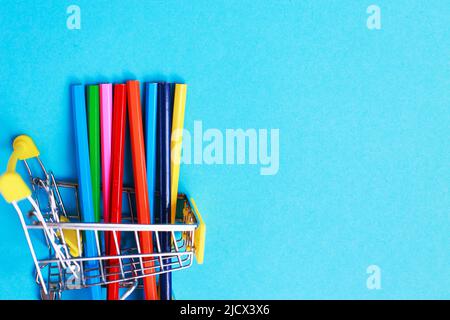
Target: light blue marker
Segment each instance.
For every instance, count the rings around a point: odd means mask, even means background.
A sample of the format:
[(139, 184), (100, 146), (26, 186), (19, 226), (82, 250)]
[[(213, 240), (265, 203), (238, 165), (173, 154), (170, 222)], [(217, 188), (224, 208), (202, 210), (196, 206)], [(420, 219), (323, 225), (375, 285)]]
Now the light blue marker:
[[(76, 160), (78, 177), (79, 203), (81, 211), (81, 216), (82, 222), (91, 223), (95, 222), (92, 191), (91, 177), (89, 155), (88, 134), (86, 117), (85, 90), (83, 85), (71, 85), (71, 102), (73, 111), (74, 131), (76, 154)], [(83, 233), (84, 247), (85, 257), (97, 257), (97, 251), (95, 235), (93, 231)], [(86, 276), (92, 276), (98, 279), (99, 274), (98, 261), (90, 261), (84, 263), (84, 269), (95, 269)], [(90, 288), (92, 299), (97, 300), (102, 300), (101, 286), (94, 286)], [(87, 279), (87, 284), (94, 283), (93, 279)]]
[(155, 223), (154, 201), (155, 197), (155, 184), (156, 156), (155, 152), (156, 148), (156, 128), (157, 106), (157, 83), (145, 83), (145, 139), (146, 143), (147, 179), (148, 183), (149, 205), (151, 213), (151, 222)]

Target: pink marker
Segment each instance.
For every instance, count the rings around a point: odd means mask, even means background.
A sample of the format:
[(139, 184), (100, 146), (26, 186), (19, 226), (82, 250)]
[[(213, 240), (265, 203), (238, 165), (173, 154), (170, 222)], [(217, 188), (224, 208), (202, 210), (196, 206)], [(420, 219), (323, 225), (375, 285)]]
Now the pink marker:
[(105, 84), (100, 84), (100, 120), (101, 142), (101, 155), (102, 177), (103, 212), (103, 217), (105, 223), (109, 222), (111, 183), (111, 146), (112, 124), (112, 83), (107, 83)]

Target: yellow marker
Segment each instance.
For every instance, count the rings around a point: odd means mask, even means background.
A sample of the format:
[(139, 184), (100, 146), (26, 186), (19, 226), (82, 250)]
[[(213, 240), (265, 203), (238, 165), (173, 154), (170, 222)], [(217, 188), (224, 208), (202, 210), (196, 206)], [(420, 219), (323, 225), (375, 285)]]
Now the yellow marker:
[(186, 102), (187, 84), (176, 84), (175, 89), (173, 111), (172, 129), (171, 138), (171, 223), (175, 223), (176, 210), (180, 167), (182, 143), (182, 135), (184, 120), (185, 106)]
[(199, 212), (195, 202), (193, 198), (191, 198), (190, 201), (194, 210), (194, 212), (196, 216), (198, 224), (198, 226), (195, 231), (194, 238), (195, 254), (197, 261), (198, 264), (203, 264), (204, 256), (205, 244), (206, 230), (206, 226)]

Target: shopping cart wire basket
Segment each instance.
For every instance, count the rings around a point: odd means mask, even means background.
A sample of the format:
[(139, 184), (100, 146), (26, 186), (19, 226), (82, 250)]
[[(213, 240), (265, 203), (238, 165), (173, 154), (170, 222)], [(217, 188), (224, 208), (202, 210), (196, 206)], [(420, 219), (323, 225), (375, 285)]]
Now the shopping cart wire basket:
[[(194, 201), (183, 194), (178, 194), (176, 222), (172, 224), (137, 224), (134, 206), (134, 189), (125, 187), (123, 191), (124, 201), (122, 224), (98, 223), (82, 223), (80, 218), (82, 214), (78, 206), (78, 187), (76, 183), (57, 181), (51, 171), (47, 171), (39, 156), (39, 151), (31, 138), (22, 134), (13, 141), (13, 152), (8, 162), (7, 170), (0, 178), (0, 192), (8, 203), (12, 204), (18, 214), (36, 269), (36, 280), (41, 290), (41, 297), (45, 299), (59, 299), (64, 291), (117, 282), (126, 289), (121, 299), (127, 298), (136, 288), (141, 287), (140, 279), (189, 268), (193, 263), (194, 255), (199, 264), (203, 263), (206, 227)], [(82, 250), (83, 235), (87, 232), (93, 232), (95, 236), (97, 256), (87, 258)], [(156, 245), (153, 253), (142, 253), (139, 245), (141, 232), (152, 232)], [(31, 232), (38, 232), (44, 235), (45, 243), (48, 248), (42, 258), (32, 243), (38, 238), (29, 236)], [(16, 165), (19, 160), (23, 161), (29, 176), (31, 190), (16, 170)], [(165, 252), (160, 244), (162, 233), (170, 233), (172, 240), (172, 245), (169, 251)], [(112, 234), (116, 255), (107, 255), (103, 243)], [(32, 205), (28, 215), (24, 215), (23, 208), (27, 202)], [(98, 268), (92, 268), (92, 261), (97, 261)], [(34, 174), (34, 166), (39, 168), (40, 174)], [(74, 203), (70, 209), (66, 203)], [(35, 159), (33, 168), (30, 159)]]

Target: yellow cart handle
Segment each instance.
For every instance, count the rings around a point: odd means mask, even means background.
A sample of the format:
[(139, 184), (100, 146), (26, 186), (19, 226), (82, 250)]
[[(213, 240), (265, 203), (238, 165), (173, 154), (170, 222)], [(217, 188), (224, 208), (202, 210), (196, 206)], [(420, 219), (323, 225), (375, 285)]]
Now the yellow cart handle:
[(39, 151), (31, 138), (26, 135), (21, 135), (16, 137), (13, 143), (13, 152), (8, 160), (7, 170), (0, 178), (0, 192), (8, 203), (17, 202), (31, 196), (31, 191), (22, 178), (16, 171), (17, 161), (37, 157), (39, 156)]

